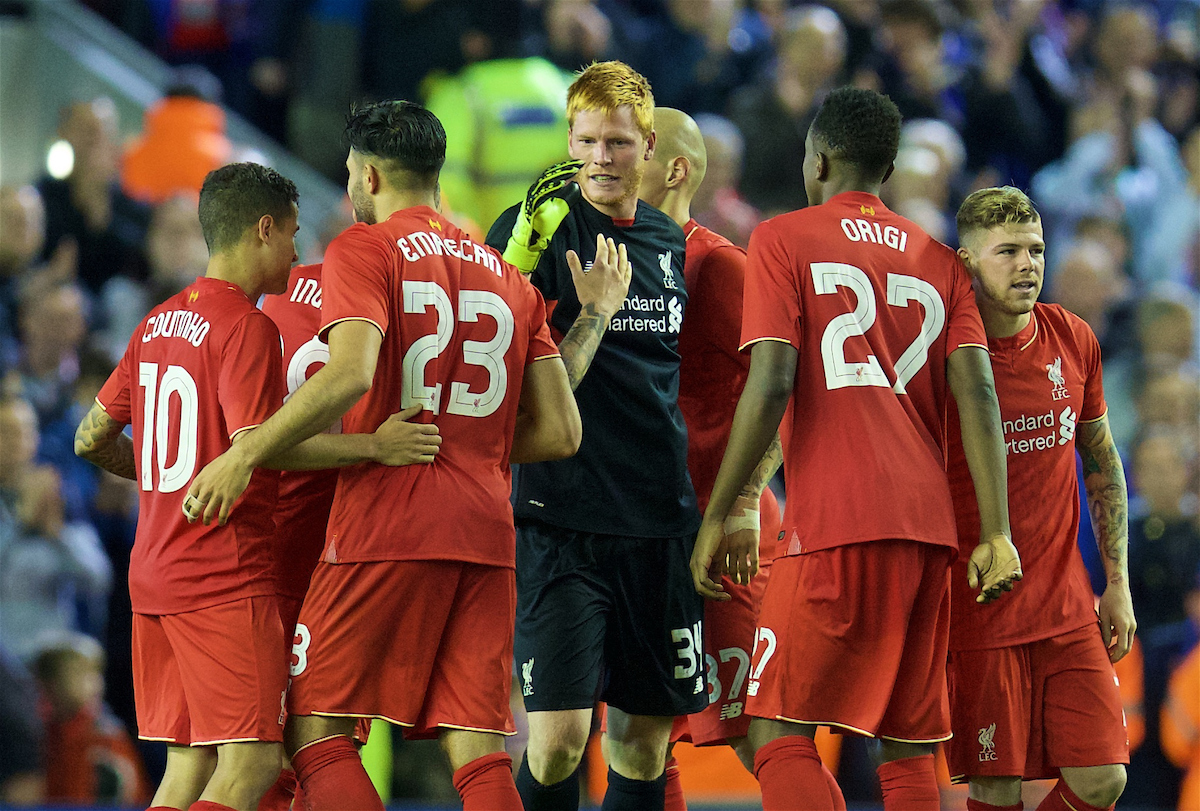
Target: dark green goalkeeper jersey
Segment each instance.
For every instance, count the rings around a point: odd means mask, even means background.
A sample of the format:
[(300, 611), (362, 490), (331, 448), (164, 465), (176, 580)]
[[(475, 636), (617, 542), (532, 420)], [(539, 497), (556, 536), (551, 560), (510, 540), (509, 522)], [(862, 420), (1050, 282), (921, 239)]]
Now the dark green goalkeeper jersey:
[[(694, 532), (699, 525), (696, 497), (686, 468), (687, 432), (678, 404), (679, 368), (678, 339), (687, 300), (683, 274), (685, 238), (677, 224), (659, 210), (640, 201), (633, 221), (616, 221), (579, 198), (556, 232), (531, 278), (553, 310), (549, 321), (559, 343), (581, 312), (565, 253), (574, 249), (586, 267), (594, 260), (598, 233), (626, 245), (634, 274), (623, 308), (614, 316), (589, 369), (575, 393), (583, 424), (583, 440), (578, 454), (565, 460), (521, 465), (514, 486), (516, 519), (531, 518), (571, 530), (634, 537), (674, 537)], [(506, 210), (492, 226), (486, 242), (503, 251), (516, 219), (518, 206)]]

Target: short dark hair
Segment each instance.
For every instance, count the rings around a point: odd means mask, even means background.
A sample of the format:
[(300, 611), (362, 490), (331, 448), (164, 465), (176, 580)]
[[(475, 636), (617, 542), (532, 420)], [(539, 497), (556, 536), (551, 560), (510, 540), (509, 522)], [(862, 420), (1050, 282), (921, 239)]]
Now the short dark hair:
[(820, 106), (811, 126), (814, 141), (819, 140), (839, 159), (855, 167), (865, 176), (881, 179), (898, 154), (901, 128), (901, 114), (890, 98), (875, 91), (843, 86), (831, 92)]
[(419, 104), (401, 100), (390, 100), (353, 105), (347, 118), (345, 138), (350, 148), (359, 153), (381, 159), (385, 162), (384, 171), (400, 171), (414, 174), (424, 184), (433, 185), (444, 163), (446, 154), (446, 133), (441, 123), (433, 113)]
[(294, 215), (293, 206), (298, 203), (299, 194), (293, 182), (274, 170), (254, 163), (228, 164), (212, 171), (206, 176), (200, 192), (199, 205), (199, 218), (203, 235), (211, 255), (232, 247), (238, 243), (247, 229), (255, 226), (264, 214), (281, 221)]

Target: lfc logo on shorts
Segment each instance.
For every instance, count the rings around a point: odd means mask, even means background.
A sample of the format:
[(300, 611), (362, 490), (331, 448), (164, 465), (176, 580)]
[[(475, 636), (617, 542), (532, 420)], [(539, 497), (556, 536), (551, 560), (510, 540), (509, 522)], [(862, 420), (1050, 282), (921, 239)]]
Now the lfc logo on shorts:
[(531, 658), (527, 661), (521, 664), (522, 679), (523, 683), (522, 688), (522, 695), (526, 697), (533, 695), (534, 691), (532, 683), (532, 672), (535, 659)]
[(998, 759), (995, 750), (994, 737), (996, 730), (996, 723), (993, 722), (990, 726), (979, 730), (978, 741), (982, 748), (979, 757), (979, 762), (994, 761)]

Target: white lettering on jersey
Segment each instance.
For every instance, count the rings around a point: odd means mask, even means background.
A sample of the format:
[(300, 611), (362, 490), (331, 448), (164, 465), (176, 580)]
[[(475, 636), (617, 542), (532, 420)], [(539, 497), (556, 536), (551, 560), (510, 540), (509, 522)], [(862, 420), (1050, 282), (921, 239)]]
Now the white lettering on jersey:
[(856, 219), (842, 218), (841, 223), (841, 228), (848, 239), (853, 242), (868, 242), (881, 245), (904, 252), (906, 247), (908, 236), (907, 232), (890, 225), (881, 228), (878, 222), (870, 221), (863, 219)]
[(160, 313), (147, 321), (141, 342), (146, 343), (155, 338), (182, 338), (195, 347), (199, 347), (209, 332), (210, 326), (208, 321), (194, 312), (186, 310), (174, 310)]
[(498, 276), (503, 276), (501, 261), (498, 256), (485, 247), (466, 238), (456, 239), (445, 237), (433, 232), (418, 231), (397, 239), (397, 245), (406, 261), (415, 262), (428, 256), (449, 256), (483, 266)]

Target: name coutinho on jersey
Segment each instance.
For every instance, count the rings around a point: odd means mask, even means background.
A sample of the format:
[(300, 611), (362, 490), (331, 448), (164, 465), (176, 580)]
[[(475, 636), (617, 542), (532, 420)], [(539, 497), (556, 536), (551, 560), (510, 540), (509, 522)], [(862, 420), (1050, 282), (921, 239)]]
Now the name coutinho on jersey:
[(498, 276), (502, 276), (501, 260), (484, 247), (465, 238), (459, 239), (444, 237), (432, 232), (414, 232), (397, 239), (397, 245), (407, 261), (415, 262), (428, 256), (439, 256), (448, 255), (462, 260), (479, 264), (487, 268)]
[(141, 341), (145, 343), (157, 338), (182, 338), (195, 347), (199, 347), (209, 332), (210, 326), (208, 321), (194, 312), (185, 310), (175, 310), (161, 313), (148, 320)]
[(869, 242), (886, 246), (904, 253), (909, 234), (891, 225), (881, 228), (878, 222), (861, 219), (842, 218), (841, 227), (847, 238), (854, 242)]

